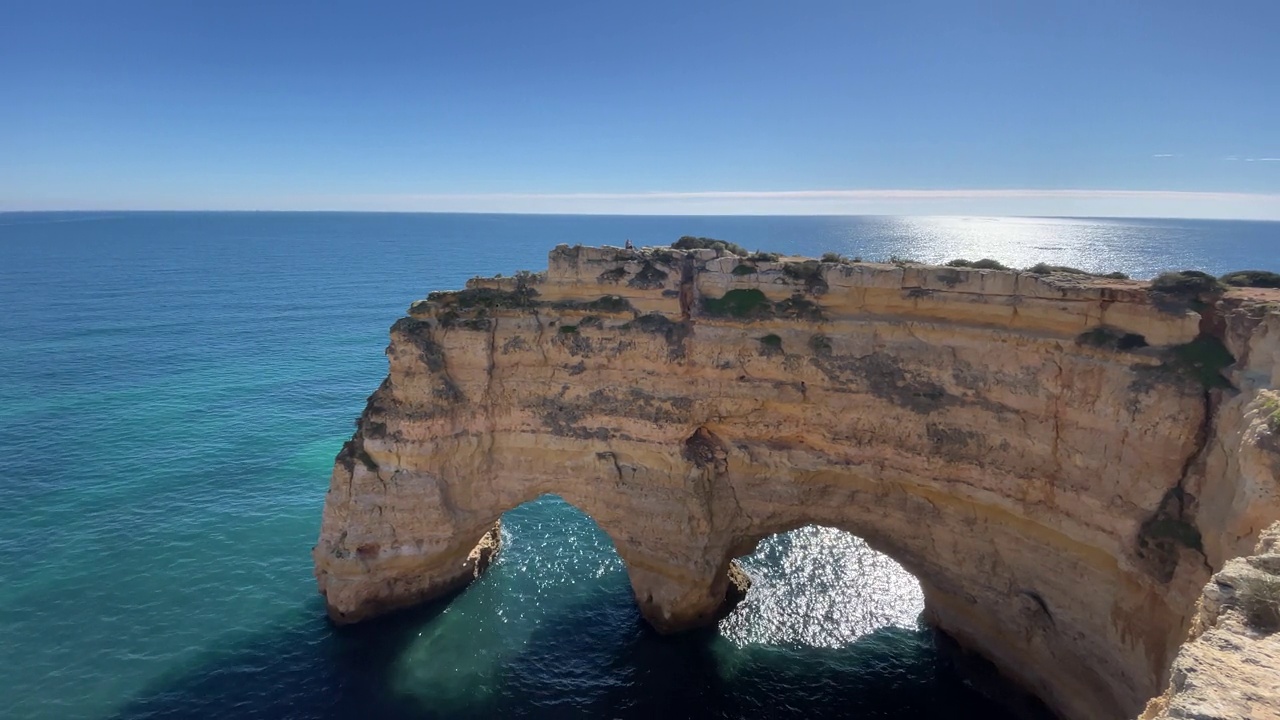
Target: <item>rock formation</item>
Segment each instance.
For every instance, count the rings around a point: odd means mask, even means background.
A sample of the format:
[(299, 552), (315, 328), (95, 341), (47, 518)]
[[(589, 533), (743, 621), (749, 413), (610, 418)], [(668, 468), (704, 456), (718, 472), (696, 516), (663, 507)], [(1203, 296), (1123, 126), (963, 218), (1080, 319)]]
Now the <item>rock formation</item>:
[(1174, 661), (1169, 689), (1149, 704), (1141, 720), (1280, 720), (1280, 631), (1280, 552), (1280, 523), (1265, 531), (1253, 557), (1231, 559), (1205, 588), (1188, 638)]
[(920, 579), (929, 620), (1072, 720), (1134, 717), (1165, 685), (1201, 589), (1215, 568), (1250, 550), (1262, 528), (1280, 518), (1279, 485), (1280, 291), (1236, 291), (1211, 298), (1152, 292), (1145, 283), (1072, 275), (732, 256), (712, 251), (559, 247), (550, 253), (548, 272), (470, 281), (465, 291), (432, 293), (392, 326), (388, 377), (373, 395), (335, 465), (315, 557), (318, 582), (334, 621), (352, 622), (435, 596), (468, 582), (491, 551), (501, 513), (550, 492), (585, 511), (609, 535), (626, 566), (640, 612), (658, 631), (671, 632), (711, 622), (727, 600), (731, 562), (770, 535), (814, 523), (850, 530)]

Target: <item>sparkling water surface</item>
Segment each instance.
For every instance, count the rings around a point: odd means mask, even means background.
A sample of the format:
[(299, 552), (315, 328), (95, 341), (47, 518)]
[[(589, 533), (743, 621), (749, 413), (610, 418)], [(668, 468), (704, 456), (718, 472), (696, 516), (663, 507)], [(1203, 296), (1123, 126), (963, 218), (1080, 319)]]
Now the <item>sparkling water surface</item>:
[(955, 676), (916, 624), (922, 598), (912, 577), (851, 535), (813, 526), (767, 540), (744, 563), (756, 581), (747, 600), (717, 628), (672, 639), (649, 633), (635, 610), (620, 560), (593, 522), (557, 498), (545, 498), (506, 515), (504, 553), (484, 578), (454, 598), (359, 627), (337, 631), (326, 624), (309, 560), (333, 458), (387, 367), (382, 353), (389, 324), (429, 290), (459, 287), (468, 276), (545, 267), (547, 249), (558, 243), (667, 244), (684, 233), (720, 237), (749, 247), (815, 255), (829, 250), (871, 259), (895, 255), (928, 261), (991, 257), (1017, 267), (1042, 261), (1145, 277), (1167, 269), (1280, 269), (1280, 224), (1249, 222), (979, 218), (614, 217), (301, 213), (9, 213), (0, 217), (0, 572), (0, 718), (835, 718), (1002, 718), (1000, 711)]

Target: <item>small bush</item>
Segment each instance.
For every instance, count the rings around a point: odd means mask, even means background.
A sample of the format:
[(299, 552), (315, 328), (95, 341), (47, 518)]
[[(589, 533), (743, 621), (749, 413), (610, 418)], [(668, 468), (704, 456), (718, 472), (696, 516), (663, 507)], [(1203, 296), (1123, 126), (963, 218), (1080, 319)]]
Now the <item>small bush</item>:
[(1204, 295), (1219, 294), (1225, 290), (1225, 286), (1216, 278), (1204, 272), (1192, 270), (1186, 270), (1178, 272), (1166, 272), (1156, 277), (1149, 288), (1153, 291), (1184, 298), (1197, 299)]
[(625, 298), (615, 295), (606, 295), (584, 304), (583, 308), (591, 310), (616, 313), (621, 312), (631, 311), (633, 308), (630, 302)]
[(891, 255), (884, 263), (897, 265), (918, 264), (922, 264), (917, 260), (912, 258), (895, 255)]
[(669, 277), (668, 273), (658, 268), (653, 262), (646, 260), (641, 268), (626, 284), (630, 287), (649, 290), (661, 288)]
[(740, 276), (755, 274), (758, 272), (757, 268), (751, 265), (743, 263), (738, 265), (733, 269), (731, 275)]
[(825, 356), (831, 354), (833, 350), (833, 346), (831, 340), (828, 336), (820, 334), (816, 334), (811, 336), (808, 343), (811, 350), (815, 355)]
[(1280, 288), (1280, 273), (1257, 270), (1245, 270), (1232, 272), (1223, 275), (1218, 279), (1224, 284), (1237, 287), (1270, 288)]
[(765, 317), (772, 315), (772, 304), (761, 290), (755, 289), (735, 289), (729, 291), (722, 297), (718, 299), (704, 297), (702, 301), (703, 310), (708, 315), (716, 317), (730, 317), (743, 319)]
[(757, 251), (747, 256), (748, 259), (755, 262), (777, 262), (781, 259), (781, 255), (777, 253)]
[(822, 265), (818, 261), (809, 260), (802, 262), (787, 263), (783, 267), (783, 274), (790, 279), (803, 282), (808, 291), (815, 294), (825, 293), (829, 288), (828, 284), (822, 275)]
[(1256, 576), (1251, 576), (1238, 590), (1237, 596), (1242, 610), (1249, 625), (1258, 630), (1269, 633), (1280, 631), (1280, 576), (1260, 573)]
[(1264, 401), (1263, 407), (1266, 423), (1271, 432), (1275, 434), (1280, 434), (1280, 400), (1275, 397), (1271, 397)]
[(454, 307), (462, 309), (485, 308), (521, 308), (537, 306), (537, 290), (520, 281), (516, 290), (508, 291), (489, 288), (470, 288), (458, 291), (435, 291), (428, 294), (428, 301), (435, 302), (445, 307)]
[(1042, 262), (1034, 265), (1023, 270), (1025, 272), (1033, 274), (1047, 274), (1058, 273), (1090, 276), (1111, 279), (1127, 280), (1130, 276), (1121, 272), (1097, 273), (1091, 272), (1068, 266), (1052, 265)]
[(762, 346), (762, 350), (765, 355), (774, 355), (783, 353), (782, 339), (777, 334), (771, 334), (758, 338), (758, 340)]
[(1232, 387), (1230, 383), (1220, 372), (1224, 369), (1237, 361), (1220, 339), (1202, 333), (1192, 342), (1172, 348), (1173, 358), (1173, 366), (1199, 381), (1205, 389)]
[(1090, 275), (1087, 271), (1067, 266), (1051, 265), (1042, 262), (1025, 269), (1025, 272), (1036, 274), (1044, 274), (1059, 273), (1085, 275)]
[(559, 332), (562, 334), (576, 334), (578, 331), (578, 327), (575, 325), (561, 325), (559, 328)]
[(964, 259), (958, 259), (947, 262), (945, 266), (952, 267), (958, 267), (979, 269), (1002, 270), (1010, 270), (1010, 268), (994, 259), (985, 258), (977, 261), (971, 261)]
[(827, 263), (848, 264), (852, 260), (838, 253), (832, 252), (826, 252), (821, 257), (821, 262)]
[(676, 249), (686, 250), (701, 249), (711, 249), (739, 256), (745, 256), (749, 253), (743, 248), (735, 243), (710, 238), (689, 236), (682, 236), (670, 246)]

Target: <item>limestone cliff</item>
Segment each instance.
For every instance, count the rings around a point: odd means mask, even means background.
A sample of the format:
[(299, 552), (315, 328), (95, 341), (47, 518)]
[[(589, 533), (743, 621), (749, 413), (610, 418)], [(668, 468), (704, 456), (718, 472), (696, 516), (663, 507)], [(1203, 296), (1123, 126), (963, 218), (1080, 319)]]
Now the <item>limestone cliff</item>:
[(712, 252), (563, 247), (551, 251), (547, 273), (471, 281), (463, 291), (433, 293), (392, 326), (388, 377), (373, 395), (335, 466), (315, 556), (317, 578), (334, 620), (347, 623), (429, 598), (466, 582), (477, 572), (476, 543), (507, 509), (552, 492), (589, 514), (612, 539), (626, 566), (640, 611), (661, 632), (709, 623), (729, 595), (729, 564), (769, 535), (814, 523), (852, 531), (920, 578), (930, 621), (1019, 681), (1068, 719), (1133, 717), (1163, 686), (1201, 588), (1215, 567), (1250, 548), (1262, 527), (1280, 518), (1280, 453), (1266, 409), (1280, 380), (1280, 311), (1254, 293), (1207, 299), (1153, 293), (1141, 282), (970, 269), (737, 258)]

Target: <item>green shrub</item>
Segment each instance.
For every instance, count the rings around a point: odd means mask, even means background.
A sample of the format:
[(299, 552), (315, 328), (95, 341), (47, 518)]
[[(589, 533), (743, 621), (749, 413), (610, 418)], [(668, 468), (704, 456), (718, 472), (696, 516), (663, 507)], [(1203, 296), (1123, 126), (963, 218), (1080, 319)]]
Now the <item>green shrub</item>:
[(1260, 572), (1247, 578), (1238, 589), (1237, 595), (1241, 608), (1249, 625), (1258, 630), (1269, 633), (1280, 631), (1280, 576)]
[(1185, 270), (1178, 272), (1168, 272), (1160, 274), (1151, 283), (1150, 287), (1152, 291), (1189, 299), (1197, 299), (1204, 295), (1221, 294), (1225, 289), (1225, 285), (1216, 278), (1204, 272), (1192, 270)]
[(821, 257), (821, 262), (827, 263), (846, 264), (850, 262), (850, 259), (838, 253), (832, 252), (826, 252)]
[(833, 346), (831, 340), (828, 336), (820, 334), (816, 334), (811, 336), (808, 343), (811, 350), (814, 354), (822, 356), (830, 355), (833, 350)]
[(1206, 334), (1202, 334), (1191, 342), (1171, 348), (1174, 367), (1199, 381), (1205, 389), (1232, 387), (1230, 383), (1221, 373), (1223, 369), (1235, 363), (1236, 359), (1218, 338)]
[(515, 290), (509, 291), (490, 288), (470, 288), (458, 291), (437, 291), (429, 293), (427, 300), (438, 303), (445, 307), (454, 307), (462, 309), (485, 308), (523, 308), (537, 305), (535, 298), (538, 294), (536, 290), (526, 284), (520, 283)]
[(783, 352), (782, 338), (775, 334), (770, 334), (757, 339), (761, 344), (764, 354), (768, 355), (779, 354)]
[(737, 265), (733, 270), (731, 274), (738, 276), (743, 276), (757, 273), (759, 271), (754, 266), (745, 263)]
[(1085, 275), (1091, 275), (1087, 271), (1067, 266), (1051, 265), (1041, 262), (1025, 269), (1025, 272), (1036, 274), (1044, 274), (1059, 273)]
[(781, 259), (781, 255), (777, 253), (757, 251), (747, 256), (749, 260), (756, 262), (777, 262)]
[(1265, 414), (1265, 419), (1268, 427), (1274, 434), (1280, 434), (1280, 399), (1275, 397), (1271, 397), (1263, 402), (1263, 410)]
[(1090, 276), (1111, 279), (1117, 279), (1126, 280), (1130, 278), (1127, 274), (1120, 272), (1098, 273), (1091, 272), (1068, 266), (1052, 265), (1042, 262), (1024, 269), (1024, 272), (1035, 274), (1044, 274), (1059, 273)]
[(958, 267), (979, 269), (1002, 270), (1010, 270), (1010, 268), (994, 259), (985, 258), (977, 261), (971, 261), (964, 259), (958, 259), (947, 262), (945, 266), (952, 267)]
[(728, 291), (724, 296), (718, 299), (704, 297), (702, 301), (703, 310), (708, 315), (715, 317), (755, 318), (772, 316), (772, 304), (761, 290), (754, 289), (736, 289)]
[(823, 276), (821, 264), (817, 261), (807, 260), (805, 261), (788, 263), (783, 266), (783, 274), (790, 279), (803, 282), (808, 291), (817, 294), (825, 293), (830, 288)]
[(559, 332), (562, 334), (576, 334), (578, 331), (578, 327), (575, 325), (561, 325), (559, 328)]
[(606, 295), (582, 305), (583, 309), (616, 313), (630, 311), (634, 308), (627, 299), (616, 295)]
[(1219, 278), (1221, 282), (1227, 285), (1239, 287), (1268, 288), (1280, 288), (1280, 273), (1258, 270), (1246, 270), (1231, 272), (1223, 275)]
[(682, 236), (670, 246), (676, 249), (686, 250), (701, 249), (711, 249), (739, 256), (745, 256), (749, 253), (743, 248), (735, 243), (710, 238), (689, 236)]

